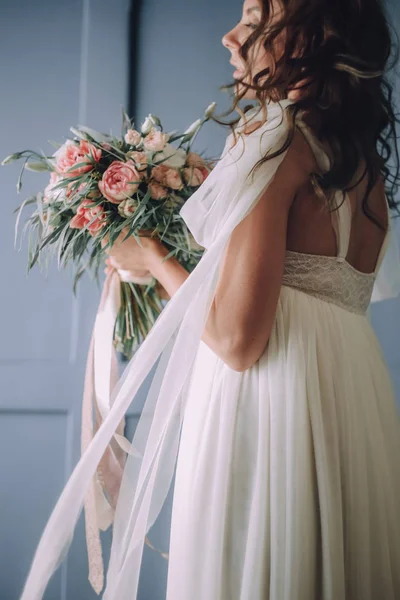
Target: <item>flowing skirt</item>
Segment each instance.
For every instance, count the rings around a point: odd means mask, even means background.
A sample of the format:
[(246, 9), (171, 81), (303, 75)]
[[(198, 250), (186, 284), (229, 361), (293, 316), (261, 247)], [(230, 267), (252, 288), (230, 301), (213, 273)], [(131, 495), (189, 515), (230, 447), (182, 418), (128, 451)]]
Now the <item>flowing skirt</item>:
[(395, 600), (400, 598), (400, 422), (392, 383), (380, 344), (366, 316), (359, 315), (290, 287), (282, 286), (273, 327), (266, 350), (254, 366), (243, 372), (233, 371), (202, 341), (198, 352), (185, 411), (177, 465), (173, 501), (166, 600)]

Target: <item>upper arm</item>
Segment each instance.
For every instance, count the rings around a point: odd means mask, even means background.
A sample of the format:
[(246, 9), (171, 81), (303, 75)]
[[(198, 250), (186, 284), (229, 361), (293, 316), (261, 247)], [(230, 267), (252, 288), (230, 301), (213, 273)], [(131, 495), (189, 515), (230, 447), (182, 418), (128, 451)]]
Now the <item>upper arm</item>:
[(276, 173), (274, 178), (251, 211), (233, 231), (226, 249), (213, 303), (214, 319), (219, 331), (224, 333), (225, 347), (227, 360), (235, 370), (244, 370), (256, 362), (263, 352), (268, 341), (275, 316), (283, 274), (286, 248), (287, 226), (290, 208), (298, 190), (306, 183), (314, 165), (310, 150), (301, 133), (296, 130), (293, 141)]

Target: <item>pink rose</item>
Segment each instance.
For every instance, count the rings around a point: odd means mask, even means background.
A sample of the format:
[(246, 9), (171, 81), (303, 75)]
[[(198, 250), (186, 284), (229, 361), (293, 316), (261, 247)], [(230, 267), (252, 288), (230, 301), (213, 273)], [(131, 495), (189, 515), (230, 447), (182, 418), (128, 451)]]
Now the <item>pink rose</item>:
[(146, 149), (154, 152), (161, 151), (165, 146), (169, 138), (169, 135), (155, 129), (151, 129), (147, 136), (144, 139), (143, 144)]
[(104, 173), (102, 179), (98, 184), (100, 191), (105, 198), (114, 204), (118, 204), (123, 200), (131, 196), (139, 188), (141, 177), (133, 161), (129, 160), (127, 162), (113, 161), (106, 171)]
[(96, 219), (92, 223), (88, 225), (88, 229), (91, 234), (94, 235), (103, 228), (106, 224), (106, 216), (104, 210), (102, 206), (90, 203), (86, 205), (87, 211), (88, 222), (92, 221), (92, 219)]
[[(82, 174), (93, 169), (93, 166), (90, 157), (98, 162), (100, 159), (102, 154), (102, 150), (96, 147), (85, 140), (80, 140), (78, 146), (75, 142), (66, 143), (60, 150), (57, 156), (56, 162), (58, 173), (67, 176), (74, 176)], [(85, 163), (75, 169), (73, 169), (74, 165), (79, 163)]]
[(151, 194), (151, 198), (156, 200), (160, 200), (165, 198), (168, 196), (168, 192), (167, 188), (166, 188), (157, 182), (153, 181), (151, 181), (148, 186)]
[[(106, 225), (106, 217), (104, 209), (101, 205), (97, 205), (84, 199), (79, 206), (75, 215), (69, 224), (70, 228), (74, 228), (81, 229), (87, 226), (91, 235), (95, 235), (99, 231)], [(93, 219), (95, 220), (91, 223), (90, 223)]]
[(79, 207), (77, 208), (77, 212), (75, 216), (70, 220), (69, 227), (71, 228), (75, 228), (80, 229), (84, 228), (87, 222), (86, 217), (86, 210), (83, 205), (85, 203), (81, 203)]
[(147, 168), (148, 163), (148, 159), (146, 153), (138, 151), (130, 151), (127, 155), (134, 161), (138, 170), (141, 171)]
[(141, 135), (137, 130), (133, 129), (128, 129), (124, 137), (126, 143), (130, 145), (135, 146), (139, 145), (139, 144), (141, 140)]
[(183, 171), (183, 176), (187, 184), (194, 187), (196, 186), (200, 186), (202, 183), (204, 179), (202, 171), (198, 168), (194, 167), (190, 167), (188, 168), (184, 168)]
[(189, 152), (187, 156), (187, 161), (186, 161), (188, 166), (200, 168), (205, 166), (205, 161), (198, 153), (194, 152)]

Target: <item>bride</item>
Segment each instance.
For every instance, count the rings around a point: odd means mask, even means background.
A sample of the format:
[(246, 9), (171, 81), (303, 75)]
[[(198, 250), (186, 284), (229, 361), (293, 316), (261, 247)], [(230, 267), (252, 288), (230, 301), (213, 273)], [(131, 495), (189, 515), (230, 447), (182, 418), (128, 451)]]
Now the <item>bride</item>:
[[(390, 216), (398, 206), (394, 196), (400, 173), (390, 148), (396, 145), (394, 110), (386, 74), (392, 45), (380, 0), (244, 0), (240, 22), (222, 38), (236, 69), (234, 107), (239, 110), (216, 168), (180, 211), (194, 237), (206, 250), (196, 269), (190, 274), (173, 258), (163, 261), (168, 252), (162, 243), (143, 235), (141, 246), (132, 237), (109, 250), (110, 277), (127, 268), (141, 275), (151, 273), (171, 298), (152, 330), (127, 367), (112, 395), (112, 409), (74, 470), (45, 528), (21, 600), (41, 599), (50, 576), (66, 555), (84, 498), (100, 458), (132, 400), (140, 405), (139, 388), (157, 361), (156, 368), (126, 462), (115, 515), (111, 553), (103, 599), (134, 600), (137, 596), (144, 538), (160, 512), (175, 472), (166, 598), (172, 600), (393, 600), (400, 597), (400, 466), (400, 427), (392, 381), (379, 343), (368, 318), (369, 302), (400, 295), (400, 261)], [(243, 98), (256, 101), (256, 105), (244, 113), (237, 104)]]

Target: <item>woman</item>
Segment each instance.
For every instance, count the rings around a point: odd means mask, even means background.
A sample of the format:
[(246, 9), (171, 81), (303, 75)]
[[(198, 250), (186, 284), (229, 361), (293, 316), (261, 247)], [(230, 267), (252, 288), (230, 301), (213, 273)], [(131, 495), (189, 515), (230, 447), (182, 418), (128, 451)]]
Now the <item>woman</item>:
[[(137, 456), (129, 456), (118, 501), (105, 600), (136, 598), (143, 538), (158, 514), (169, 485), (180, 435), (169, 548), (167, 600), (394, 600), (400, 597), (400, 532), (397, 509), (400, 504), (400, 429), (392, 383), (380, 346), (366, 315), (370, 300), (397, 294), (380, 292), (376, 285), (389, 240), (390, 210), (398, 207), (393, 197), (399, 174), (390, 175), (388, 165), (395, 122), (385, 71), (391, 48), (387, 26), (379, 0), (245, 0), (240, 22), (222, 39), (235, 70), (236, 104), (242, 97), (260, 101), (258, 105), (234, 122), (218, 166), (180, 212), (196, 238), (208, 251), (190, 276), (174, 258), (161, 262), (168, 252), (162, 244), (144, 235), (141, 247), (132, 239), (115, 245), (108, 254), (111, 267), (152, 273), (172, 298), (125, 373), (114, 398), (114, 407), (72, 475), (44, 534), (22, 600), (38, 599), (53, 568), (47, 549), (61, 557), (78, 514), (83, 487), (114, 428), (148, 370), (145, 358), (162, 355), (132, 445)], [(247, 179), (248, 167), (258, 167), (250, 184)], [(147, 408), (155, 415), (146, 429)], [(229, 163), (231, 152), (238, 161)]]
[[(230, 240), (213, 307), (212, 320), (205, 332), (184, 420), (175, 486), (168, 574), (168, 599), (344, 599), (400, 598), (400, 535), (397, 510), (400, 505), (399, 426), (392, 388), (378, 343), (364, 315), (374, 270), (379, 266), (389, 221), (385, 191), (386, 162), (376, 149), (384, 128), (394, 127), (392, 108), (383, 93), (383, 72), (390, 49), (387, 27), (378, 2), (369, 0), (260, 2), (245, 0), (241, 20), (222, 40), (230, 53), (236, 79), (243, 77), (242, 45), (248, 44), (251, 71), (245, 80), (251, 84), (253, 74), (268, 73), (257, 82), (273, 99), (289, 98), (306, 108), (312, 128), (314, 145), (296, 128), (288, 154), (265, 197), (235, 231)], [(134, 240), (126, 244), (125, 259), (150, 271), (172, 297), (188, 274), (176, 260), (160, 261), (169, 252), (162, 244), (144, 239), (150, 244), (141, 249)], [(309, 180), (314, 173), (323, 189), (347, 189), (339, 226), (325, 205)], [(324, 176), (318, 174), (330, 150), (333, 155), (333, 168)], [(110, 256), (115, 267), (126, 268), (118, 250)], [(237, 383), (234, 394), (227, 393), (231, 378)], [(246, 99), (256, 97), (253, 89), (244, 89)], [(389, 206), (396, 205), (388, 192)]]

